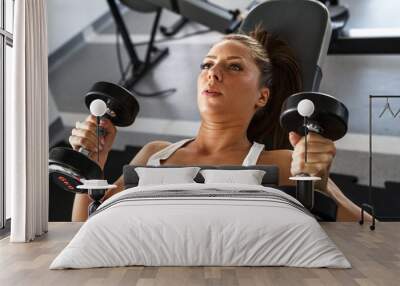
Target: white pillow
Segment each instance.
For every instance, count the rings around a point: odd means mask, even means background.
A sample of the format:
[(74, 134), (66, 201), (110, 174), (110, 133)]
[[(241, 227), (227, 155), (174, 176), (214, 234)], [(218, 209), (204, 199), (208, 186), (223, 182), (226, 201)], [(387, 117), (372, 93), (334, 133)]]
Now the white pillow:
[(194, 179), (201, 168), (197, 167), (192, 167), (170, 168), (154, 168), (138, 167), (134, 169), (137, 173), (139, 178), (138, 186), (156, 185), (173, 184), (195, 183)]
[(250, 170), (252, 169), (244, 170), (226, 170), (210, 169), (207, 169), (200, 171), (205, 180), (205, 183), (233, 183), (240, 184), (257, 185), (261, 185), (264, 176), (266, 172), (262, 170)]

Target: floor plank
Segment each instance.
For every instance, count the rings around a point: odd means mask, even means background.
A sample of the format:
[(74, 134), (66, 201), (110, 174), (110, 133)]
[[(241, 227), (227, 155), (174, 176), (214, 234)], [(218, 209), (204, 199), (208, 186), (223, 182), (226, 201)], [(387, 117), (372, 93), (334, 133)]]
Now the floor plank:
[(323, 227), (330, 237), (344, 253), (352, 264), (353, 269), (316, 269), (281, 267), (145, 267), (141, 266), (76, 270), (48, 270), (49, 265), (58, 253), (64, 248), (81, 226), (81, 223), (50, 223), (48, 233), (31, 243), (10, 243), (8, 238), (0, 240), (0, 285), (68, 285), (110, 285), (167, 286), (194, 285), (198, 286), (221, 285), (238, 286), (289, 285), (303, 285), (307, 286), (322, 285), (398, 285), (397, 277), (400, 272), (400, 223), (392, 222), (388, 223), (378, 223), (376, 231), (370, 231), (367, 225), (361, 226), (355, 223), (321, 223)]

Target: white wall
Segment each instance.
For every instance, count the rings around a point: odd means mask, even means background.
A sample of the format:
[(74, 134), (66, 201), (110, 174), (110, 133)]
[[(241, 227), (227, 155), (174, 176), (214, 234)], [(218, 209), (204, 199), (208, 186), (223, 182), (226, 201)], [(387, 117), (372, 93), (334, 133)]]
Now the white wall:
[(84, 29), (91, 24), (102, 15), (108, 11), (108, 6), (105, 0), (49, 0), (47, 3), (48, 27), (49, 54), (53, 53), (53, 52)]
[[(49, 55), (55, 51), (68, 41), (90, 25), (101, 16), (109, 10), (106, 0), (49, 0), (47, 3), (48, 29), (48, 43)], [(59, 116), (59, 112), (50, 90), (49, 91), (49, 125), (55, 121)]]

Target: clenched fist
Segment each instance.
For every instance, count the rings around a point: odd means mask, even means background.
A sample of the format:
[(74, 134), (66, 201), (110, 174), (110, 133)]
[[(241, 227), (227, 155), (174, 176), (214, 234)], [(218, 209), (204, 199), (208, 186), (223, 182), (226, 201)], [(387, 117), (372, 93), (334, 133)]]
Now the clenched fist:
[(336, 149), (333, 141), (313, 132), (308, 133), (307, 138), (307, 163), (305, 163), (305, 138), (294, 132), (289, 132), (289, 140), (294, 148), (292, 155), (291, 172), (293, 176), (303, 173), (307, 173), (312, 176), (316, 176), (321, 177), (321, 181), (317, 181), (315, 187), (320, 190), (326, 191), (330, 168), (334, 157), (336, 153)]
[(97, 149), (96, 119), (96, 117), (92, 115), (89, 115), (84, 122), (76, 122), (76, 126), (72, 130), (71, 135), (69, 138), (69, 142), (73, 148), (73, 149), (78, 151), (81, 147), (89, 151), (91, 159), (97, 161), (97, 153), (99, 156), (99, 164), (103, 169), (110, 150), (115, 139), (117, 130), (111, 121), (107, 119), (102, 119), (100, 122), (100, 127), (104, 128), (106, 134), (104, 137), (100, 137), (99, 145), (99, 149)]

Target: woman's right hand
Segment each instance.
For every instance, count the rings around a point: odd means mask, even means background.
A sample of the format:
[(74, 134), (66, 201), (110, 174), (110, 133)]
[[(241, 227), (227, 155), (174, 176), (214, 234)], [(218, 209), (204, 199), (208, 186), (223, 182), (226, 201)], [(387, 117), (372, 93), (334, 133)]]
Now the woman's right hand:
[(96, 120), (96, 117), (92, 115), (89, 115), (84, 122), (76, 122), (76, 126), (72, 130), (71, 135), (69, 138), (69, 142), (74, 150), (78, 151), (81, 147), (89, 151), (91, 153), (89, 155), (92, 160), (97, 161), (97, 155), (99, 152), (99, 162), (98, 162), (102, 169), (103, 169), (107, 159), (110, 150), (115, 139), (117, 130), (113, 124), (109, 119), (102, 119), (100, 122), (100, 126), (104, 128), (106, 134), (104, 137), (100, 137), (99, 150), (97, 150)]

